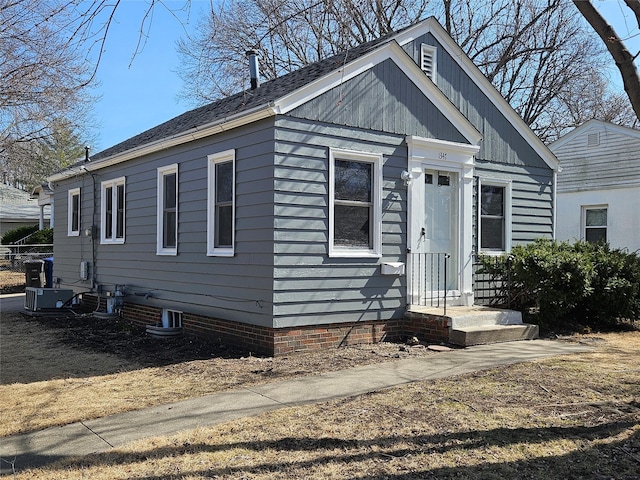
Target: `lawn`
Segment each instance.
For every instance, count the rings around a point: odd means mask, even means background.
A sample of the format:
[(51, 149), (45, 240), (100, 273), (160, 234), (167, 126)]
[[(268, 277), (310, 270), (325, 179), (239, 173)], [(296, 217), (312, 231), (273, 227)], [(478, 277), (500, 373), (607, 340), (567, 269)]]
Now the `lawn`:
[[(118, 449), (15, 474), (12, 478), (81, 479), (303, 479), (443, 479), (456, 478), (501, 479), (506, 478), (623, 480), (640, 479), (640, 331), (579, 335), (565, 341), (582, 341), (594, 346), (594, 352), (564, 356), (427, 382), (420, 382), (379, 392), (316, 405), (283, 409), (169, 437), (146, 439)], [(387, 350), (360, 349), (355, 353), (340, 349), (326, 353), (324, 360), (292, 356), (286, 360), (261, 359), (238, 354), (149, 366), (141, 355), (137, 364), (121, 352), (104, 347), (89, 349), (90, 344), (70, 346), (57, 328), (33, 320), (25, 323), (35, 333), (50, 332), (48, 349), (67, 348), (67, 353), (103, 355), (105, 371), (91, 372), (87, 363), (76, 376), (71, 367), (57, 378), (37, 378), (25, 383), (10, 381), (1, 386), (3, 414), (19, 419), (8, 423), (35, 422), (28, 430), (33, 430), (41, 413), (30, 402), (47, 408), (48, 423), (67, 423), (66, 413), (57, 412), (58, 398), (66, 388), (72, 394), (98, 392), (112, 410), (138, 408), (157, 401), (165, 375), (191, 386), (191, 395), (202, 394), (194, 385), (221, 383), (226, 388), (295, 375), (311, 375), (343, 359), (340, 369), (360, 362), (387, 361), (417, 353), (386, 345)], [(25, 403), (6, 406), (4, 400), (19, 391)]]

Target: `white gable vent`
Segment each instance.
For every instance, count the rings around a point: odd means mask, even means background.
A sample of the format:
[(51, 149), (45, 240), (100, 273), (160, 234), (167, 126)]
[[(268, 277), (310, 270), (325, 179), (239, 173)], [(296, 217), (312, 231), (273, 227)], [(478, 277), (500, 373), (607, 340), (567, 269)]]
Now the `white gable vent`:
[(600, 135), (599, 131), (594, 133), (589, 133), (587, 136), (587, 144), (589, 147), (596, 146), (600, 144)]
[(422, 44), (421, 47), (421, 64), (420, 66), (424, 73), (433, 81), (435, 81), (436, 67), (436, 56), (437, 48), (430, 45)]

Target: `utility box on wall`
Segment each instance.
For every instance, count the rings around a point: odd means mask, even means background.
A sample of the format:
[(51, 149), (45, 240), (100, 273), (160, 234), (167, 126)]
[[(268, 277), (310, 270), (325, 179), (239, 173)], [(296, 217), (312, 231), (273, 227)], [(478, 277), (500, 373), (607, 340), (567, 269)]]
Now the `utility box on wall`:
[(80, 280), (81, 280), (85, 281), (89, 279), (89, 262), (85, 261), (81, 261), (80, 264), (79, 270), (79, 274)]
[(404, 275), (405, 271), (405, 264), (401, 262), (384, 262), (381, 266), (381, 271), (382, 275)]

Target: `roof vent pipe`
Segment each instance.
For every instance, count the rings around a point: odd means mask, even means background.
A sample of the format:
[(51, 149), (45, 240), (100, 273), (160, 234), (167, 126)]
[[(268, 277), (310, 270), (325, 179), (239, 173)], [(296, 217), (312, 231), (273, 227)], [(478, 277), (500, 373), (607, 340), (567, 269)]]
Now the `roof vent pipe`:
[(259, 87), (259, 77), (258, 56), (257, 52), (253, 50), (247, 50), (246, 55), (249, 61), (249, 65), (251, 86), (251, 90), (254, 90)]

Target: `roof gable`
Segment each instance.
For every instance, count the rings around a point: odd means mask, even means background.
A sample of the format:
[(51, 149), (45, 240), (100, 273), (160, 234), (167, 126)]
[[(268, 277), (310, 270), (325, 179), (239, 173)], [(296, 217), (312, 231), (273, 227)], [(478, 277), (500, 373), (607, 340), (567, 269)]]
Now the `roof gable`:
[(606, 131), (614, 133), (618, 135), (625, 136), (632, 140), (640, 140), (640, 131), (632, 128), (618, 125), (612, 123), (594, 119), (592, 119), (577, 127), (570, 132), (554, 142), (550, 144), (549, 148), (554, 152), (581, 136), (590, 132), (602, 132)]
[[(346, 52), (315, 63), (265, 83), (255, 90), (244, 91), (187, 112), (94, 155), (90, 164), (85, 164), (86, 169), (95, 170), (198, 139), (262, 119), (289, 112), (310, 99), (314, 98), (386, 60), (392, 60), (434, 105), (447, 116), (450, 121), (469, 143), (476, 145), (481, 141), (481, 134), (407, 54), (400, 46), (426, 33), (432, 34), (444, 47), (473, 81), (477, 83), (489, 100), (504, 113), (522, 136), (551, 168), (557, 168), (557, 162), (552, 154), (455, 43), (433, 17), (400, 31), (350, 49)], [(77, 167), (51, 176), (50, 180), (55, 181), (76, 173)]]
[(387, 60), (391, 61), (401, 69), (406, 76), (437, 109), (444, 114), (451, 123), (469, 143), (476, 145), (482, 140), (481, 135), (468, 120), (448, 99), (401, 48), (396, 41), (390, 41), (384, 45), (359, 57), (350, 63), (282, 97), (275, 102), (275, 107), (278, 112), (285, 114), (321, 95), (337, 87), (380, 64)]
[(526, 141), (550, 168), (557, 169), (558, 161), (550, 150), (537, 136), (473, 62), (469, 58), (434, 17), (430, 17), (397, 33), (393, 38), (402, 46), (419, 38), (427, 33), (431, 34), (463, 71), (475, 84), (485, 96), (507, 119), (515, 129)]

